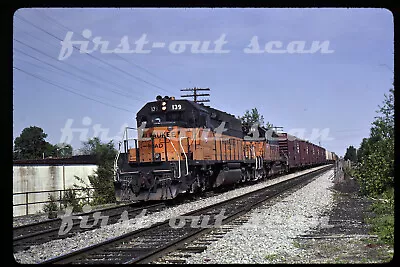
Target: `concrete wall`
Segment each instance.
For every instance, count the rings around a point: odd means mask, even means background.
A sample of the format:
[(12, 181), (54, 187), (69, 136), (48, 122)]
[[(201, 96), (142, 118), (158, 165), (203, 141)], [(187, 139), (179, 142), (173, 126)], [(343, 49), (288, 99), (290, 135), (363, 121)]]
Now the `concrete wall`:
[[(83, 179), (83, 181), (89, 185), (88, 175), (93, 175), (95, 170), (97, 169), (97, 165), (91, 164), (66, 164), (62, 165), (21, 165), (13, 166), (13, 193), (30, 192), (34, 191), (55, 190), (64, 190), (70, 188), (75, 184), (84, 186), (84, 184), (78, 181), (74, 176), (77, 176)], [(28, 195), (28, 202), (47, 201), (49, 193), (37, 193)], [(28, 206), (28, 214), (34, 214), (39, 211), (42, 211), (44, 204), (34, 204)], [(13, 216), (26, 215), (26, 206), (13, 206)], [(26, 203), (26, 194), (21, 195), (13, 195), (13, 205), (22, 203)], [(55, 193), (55, 197), (59, 199), (59, 193)]]

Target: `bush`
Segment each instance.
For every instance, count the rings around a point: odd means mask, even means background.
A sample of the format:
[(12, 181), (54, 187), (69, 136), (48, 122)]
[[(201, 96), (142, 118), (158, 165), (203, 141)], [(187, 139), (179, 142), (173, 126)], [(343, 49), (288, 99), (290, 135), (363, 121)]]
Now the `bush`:
[(389, 95), (385, 95), (385, 99), (383, 104), (377, 112), (381, 115), (376, 117), (372, 125), (369, 138), (364, 138), (357, 152), (358, 158), (358, 166), (354, 174), (360, 186), (361, 193), (369, 197), (378, 198), (370, 208), (375, 213), (374, 217), (367, 220), (372, 225), (372, 232), (376, 234), (382, 242), (389, 244), (393, 246), (394, 238), (394, 144), (394, 89), (390, 89)]
[(91, 185), (94, 189), (92, 205), (98, 205), (116, 202), (115, 196), (113, 180), (114, 170), (114, 162), (117, 152), (114, 148), (113, 142), (103, 143), (96, 137), (92, 138), (94, 139), (90, 139), (86, 142), (84, 142), (84, 147), (82, 150), (83, 153), (87, 155), (95, 155), (98, 167), (94, 175), (88, 176)]
[(368, 196), (378, 196), (394, 186), (394, 90), (390, 89), (390, 95), (385, 95), (385, 99), (382, 107), (376, 112), (381, 114), (376, 117), (372, 125), (369, 138), (364, 138), (360, 146), (358, 153), (358, 158), (359, 166), (355, 174), (356, 178), (360, 185), (362, 193)]
[(71, 211), (76, 212), (81, 212), (82, 210), (82, 205), (77, 197), (76, 192), (72, 189), (67, 189), (69, 190), (65, 191), (62, 201), (64, 208), (66, 208), (69, 206), (70, 206), (74, 209)]
[(88, 177), (90, 181), (90, 182), (95, 189), (94, 193), (93, 194), (93, 199), (92, 204), (94, 205), (98, 205), (110, 203), (114, 203), (116, 201), (113, 180), (113, 172), (100, 169), (100, 166), (96, 173), (96, 175), (92, 175)]
[(49, 203), (45, 204), (43, 208), (43, 211), (48, 214), (48, 218), (50, 219), (57, 218), (57, 214), (59, 210), (59, 208), (56, 202), (57, 201), (55, 197), (52, 195), (50, 194), (48, 195)]
[(394, 245), (394, 192), (393, 188), (387, 191), (386, 191), (380, 196), (381, 198), (377, 200), (372, 204), (371, 209), (375, 214), (375, 216), (366, 220), (371, 226), (372, 233), (377, 235), (381, 242), (388, 244), (392, 246)]
[(375, 197), (380, 195), (388, 189), (393, 187), (394, 183), (394, 158), (393, 153), (394, 149), (392, 140), (382, 140), (371, 145), (374, 150), (369, 154), (364, 156), (361, 163), (359, 167), (355, 173), (355, 176), (361, 187), (361, 192), (362, 194)]

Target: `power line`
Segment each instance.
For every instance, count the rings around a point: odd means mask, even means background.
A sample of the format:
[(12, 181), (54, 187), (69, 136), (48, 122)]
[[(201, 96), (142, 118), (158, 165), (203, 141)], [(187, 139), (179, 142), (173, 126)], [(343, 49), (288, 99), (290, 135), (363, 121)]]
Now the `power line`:
[[(66, 70), (64, 70), (54, 65), (44, 61), (40, 59), (26, 53), (16, 48), (14, 48), (16, 51), (36, 60), (41, 62), (54, 68), (67, 73), (74, 77), (77, 77), (83, 80), (89, 81), (89, 83), (93, 83), (94, 82), (100, 85), (101, 85), (100, 83), (86, 79), (87, 78), (77, 76), (77, 75)], [(119, 91), (118, 91), (111, 89), (109, 89), (113, 92), (121, 96), (122, 95), (126, 97), (130, 98), (134, 100), (142, 102), (142, 100), (140, 100), (136, 99), (129, 95), (124, 94)], [(99, 88), (100, 89), (108, 91), (101, 86)]]
[[(33, 63), (25, 60), (19, 59), (21, 58), (16, 58), (16, 60), (18, 60), (25, 63), (25, 64), (29, 64), (35, 67), (43, 69), (47, 71), (54, 72), (59, 75), (64, 75), (51, 69), (45, 68), (44, 67), (44, 66), (36, 64)], [(110, 100), (110, 98), (108, 98), (94, 94), (90, 92), (89, 94), (98, 98), (106, 100)], [(119, 103), (118, 106), (122, 106), (131, 107), (131, 104)]]
[[(114, 53), (112, 54), (123, 60), (129, 64), (131, 64), (141, 69), (146, 72), (152, 76), (168, 83), (171, 83), (166, 80), (154, 74), (145, 68), (133, 62), (129, 61), (126, 59)], [(73, 30), (67, 27), (60, 22), (48, 15), (43, 11), (37, 10), (36, 11), (41, 13), (46, 17), (52, 21), (59, 25), (65, 29), (69, 31), (73, 31)], [(84, 37), (82, 34), (80, 35), (83, 37)], [(170, 93), (172, 93), (171, 91)]]
[(19, 68), (15, 67), (12, 67), (15, 69), (25, 73), (36, 78), (52, 85), (60, 88), (71, 93), (75, 94), (93, 101), (115, 108), (121, 110), (126, 111), (130, 113), (132, 113), (134, 112), (123, 108), (122, 108), (106, 103), (92, 98), (76, 92), (63, 86), (56, 84), (41, 77), (28, 72)]
[[(169, 91), (161, 87), (147, 81), (141, 78), (131, 74), (111, 64), (92, 55), (87, 53), (84, 53), (87, 55), (113, 68), (117, 69), (125, 74), (130, 76), (147, 84), (160, 89), (164, 91), (169, 92)], [(57, 39), (61, 41), (64, 41), (51, 33), (32, 23), (19, 16), (15, 14), (15, 18), (16, 17), (22, 20), (40, 30)], [(79, 49), (73, 45), (72, 46), (72, 47), (79, 51), (81, 50)]]
[[(12, 39), (15, 41), (38, 52), (41, 54), (46, 56), (53, 60), (55, 60), (54, 58), (47, 54), (25, 43), (15, 39)], [(88, 75), (94, 76), (91, 73), (77, 67), (71, 64), (64, 62), (64, 64), (66, 64), (72, 67), (72, 68), (76, 69), (80, 72), (84, 72), (90, 74)], [(96, 79), (100, 79), (116, 87), (125, 87), (120, 85), (115, 85), (109, 81), (105, 79), (104, 80), (101, 76), (97, 77), (95, 75)], [(135, 98), (136, 100), (140, 101), (144, 101), (143, 99)]]

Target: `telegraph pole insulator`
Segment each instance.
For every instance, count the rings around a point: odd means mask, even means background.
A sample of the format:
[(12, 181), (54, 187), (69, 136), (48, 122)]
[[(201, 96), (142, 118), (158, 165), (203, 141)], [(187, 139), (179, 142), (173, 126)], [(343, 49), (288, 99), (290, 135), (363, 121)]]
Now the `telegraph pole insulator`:
[(197, 103), (206, 102), (210, 102), (210, 100), (208, 99), (198, 99), (199, 96), (210, 96), (210, 94), (200, 94), (196, 92), (201, 91), (210, 91), (210, 89), (208, 88), (199, 88), (193, 87), (195, 88), (188, 88), (179, 90), (182, 91), (188, 91), (193, 92), (193, 94), (181, 95), (181, 97), (193, 97), (193, 102)]

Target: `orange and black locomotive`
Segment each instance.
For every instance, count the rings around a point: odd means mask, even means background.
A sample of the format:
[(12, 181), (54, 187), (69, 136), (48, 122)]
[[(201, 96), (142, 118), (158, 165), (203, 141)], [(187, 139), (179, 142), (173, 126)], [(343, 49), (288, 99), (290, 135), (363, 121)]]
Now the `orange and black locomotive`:
[[(208, 189), (242, 182), (259, 180), (276, 173), (287, 172), (291, 167), (289, 162), (301, 162), (292, 160), (289, 147), (294, 141), (284, 142), (286, 137), (259, 126), (242, 126), (241, 121), (230, 114), (190, 100), (158, 96), (155, 101), (147, 103), (136, 115), (137, 128), (126, 128), (122, 142), (123, 146), (115, 161), (115, 179), (114, 184), (117, 201), (157, 200), (172, 199), (182, 193), (192, 193), (204, 191)], [(322, 155), (314, 160), (307, 160), (308, 166), (326, 163), (325, 151), (322, 147), (318, 152)]]

